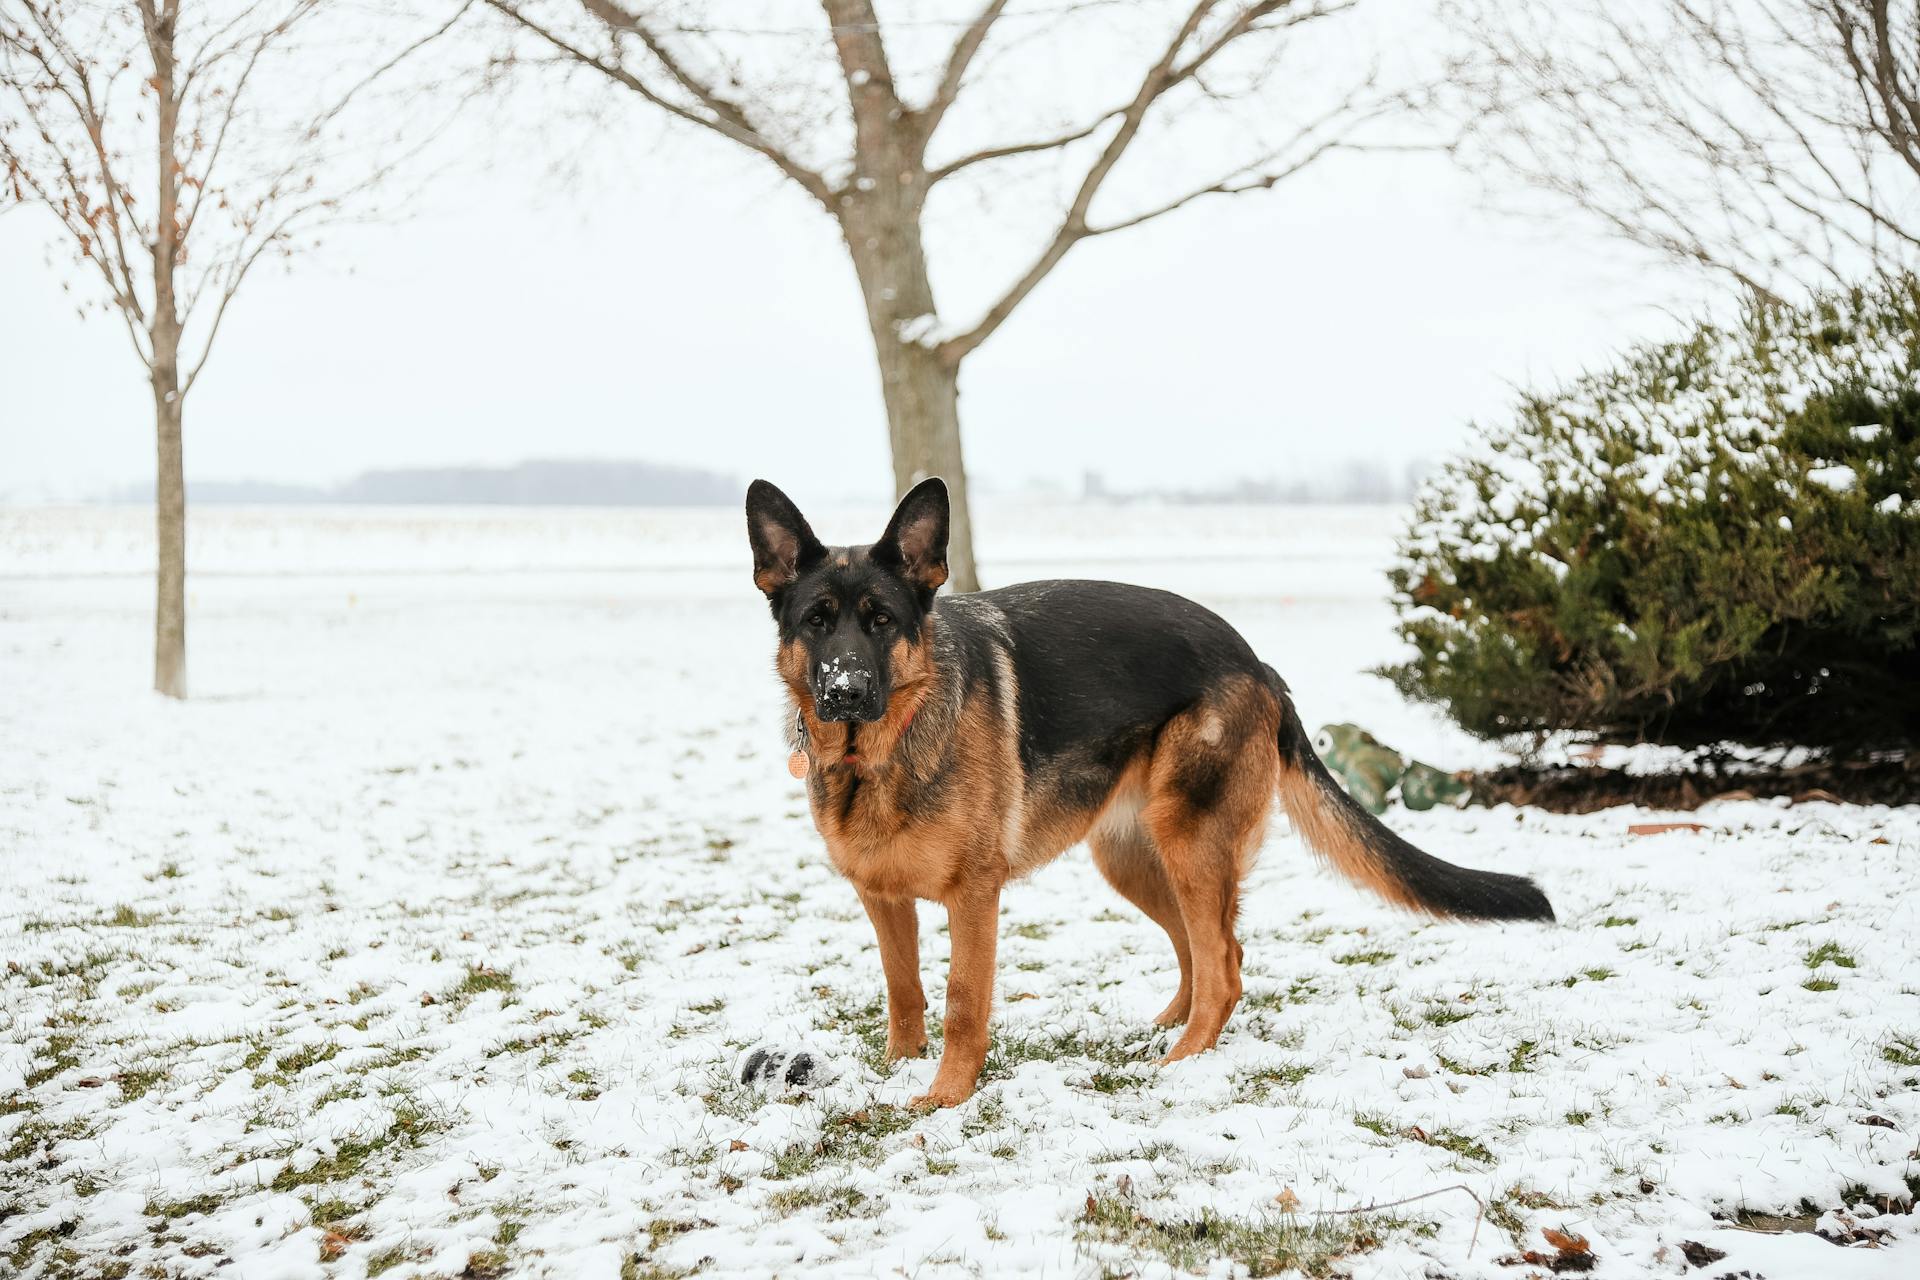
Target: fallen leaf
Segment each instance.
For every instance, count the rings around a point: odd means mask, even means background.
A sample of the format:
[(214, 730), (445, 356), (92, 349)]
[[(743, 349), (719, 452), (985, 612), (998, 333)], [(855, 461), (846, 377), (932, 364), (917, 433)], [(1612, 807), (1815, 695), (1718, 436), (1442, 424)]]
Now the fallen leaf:
[(1679, 831), (1692, 832), (1703, 832), (1709, 829), (1706, 825), (1693, 822), (1665, 822), (1661, 823), (1640, 823), (1628, 825), (1629, 835), (1640, 836), (1649, 836)]
[(97, 1088), (102, 1087), (105, 1082), (102, 1078), (95, 1076), (88, 1076), (80, 1079), (76, 1082), (77, 1086), (83, 1088)]
[(1571, 1254), (1590, 1254), (1589, 1242), (1582, 1236), (1563, 1232), (1550, 1228), (1542, 1228), (1543, 1238), (1559, 1252)]
[(1301, 1202), (1296, 1193), (1289, 1187), (1281, 1190), (1274, 1198), (1274, 1202), (1283, 1213), (1294, 1214), (1300, 1210)]
[(1705, 1267), (1726, 1257), (1726, 1252), (1695, 1241), (1682, 1241), (1679, 1247), (1683, 1255), (1690, 1264), (1697, 1268)]
[(737, 1139), (730, 1140), (729, 1149), (732, 1152), (738, 1152), (750, 1149), (745, 1141)]

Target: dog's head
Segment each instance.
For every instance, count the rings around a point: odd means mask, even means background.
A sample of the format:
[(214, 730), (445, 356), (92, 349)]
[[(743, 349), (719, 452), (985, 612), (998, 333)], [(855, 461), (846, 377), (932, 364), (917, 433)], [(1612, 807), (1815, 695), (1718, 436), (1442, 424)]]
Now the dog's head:
[(775, 485), (756, 479), (747, 491), (746, 512), (756, 585), (766, 595), (779, 628), (781, 674), (797, 696), (810, 699), (818, 720), (870, 722), (882, 719), (895, 692), (926, 670), (927, 617), (938, 588), (947, 580), (948, 496), (944, 481), (932, 477), (915, 486), (901, 501), (880, 539), (869, 546), (829, 547), (820, 543), (795, 505)]

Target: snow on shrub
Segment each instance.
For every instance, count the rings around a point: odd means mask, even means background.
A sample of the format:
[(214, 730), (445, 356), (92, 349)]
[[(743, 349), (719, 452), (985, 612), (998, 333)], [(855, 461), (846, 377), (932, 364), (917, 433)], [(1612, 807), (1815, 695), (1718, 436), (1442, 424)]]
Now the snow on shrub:
[(1616, 369), (1582, 376), (1559, 394), (1524, 399), (1513, 422), (1481, 430), (1472, 446), (1423, 487), (1391, 577), (1399, 631), (1417, 656), (1384, 672), (1407, 694), (1443, 705), (1464, 728), (1486, 737), (1568, 730), (1596, 740), (1810, 745), (1839, 751), (1908, 746), (1920, 740), (1920, 517), (1915, 478), (1920, 465), (1920, 281), (1910, 278), (1822, 296), (1803, 308), (1752, 305), (1733, 326), (1701, 325), (1682, 341), (1637, 348)]

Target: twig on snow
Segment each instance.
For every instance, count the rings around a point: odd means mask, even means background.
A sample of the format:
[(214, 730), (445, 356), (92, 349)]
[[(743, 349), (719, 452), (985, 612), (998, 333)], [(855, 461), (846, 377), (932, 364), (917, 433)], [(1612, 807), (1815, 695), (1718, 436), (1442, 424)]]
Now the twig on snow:
[(1352, 1216), (1405, 1205), (1451, 1192), (1458, 1191), (1469, 1195), (1476, 1205), (1476, 1217), (1468, 1251), (1469, 1258), (1477, 1242), (1477, 1234), (1485, 1213), (1485, 1203), (1478, 1194), (1465, 1184), (1453, 1184), (1448, 1186), (1387, 1202), (1379, 1202), (1346, 1209), (1313, 1211), (1316, 1216)]

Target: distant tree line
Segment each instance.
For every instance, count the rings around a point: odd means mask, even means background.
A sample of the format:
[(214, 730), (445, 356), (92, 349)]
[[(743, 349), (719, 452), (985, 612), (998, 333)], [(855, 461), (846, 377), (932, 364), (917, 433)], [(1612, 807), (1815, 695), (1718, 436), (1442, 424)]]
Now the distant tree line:
[[(534, 460), (503, 468), (465, 467), (373, 470), (331, 487), (248, 482), (189, 482), (187, 494), (195, 502), (266, 504), (288, 503), (585, 506), (716, 506), (737, 504), (742, 487), (739, 478), (705, 470), (630, 461), (598, 460)], [(152, 488), (138, 488), (114, 494), (116, 501), (152, 501)]]

